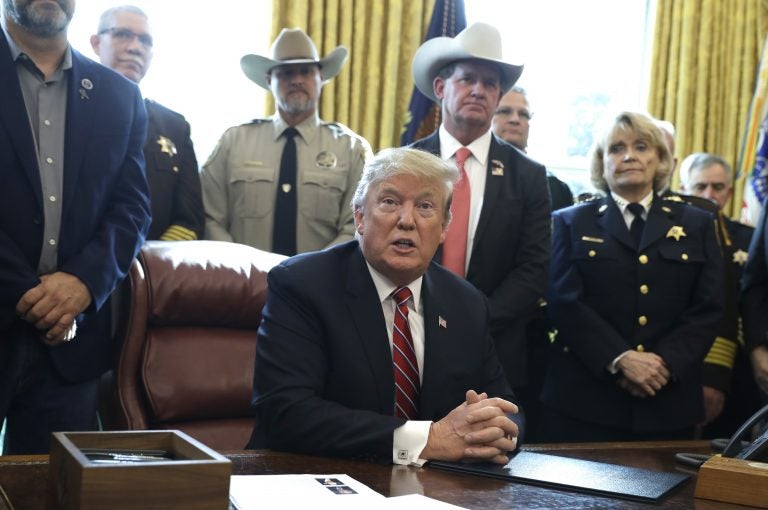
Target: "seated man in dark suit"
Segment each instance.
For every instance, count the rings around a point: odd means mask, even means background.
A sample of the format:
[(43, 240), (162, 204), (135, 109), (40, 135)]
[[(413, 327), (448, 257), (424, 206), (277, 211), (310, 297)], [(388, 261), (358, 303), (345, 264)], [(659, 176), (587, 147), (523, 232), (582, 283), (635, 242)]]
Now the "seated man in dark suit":
[(457, 172), (454, 166), (426, 152), (402, 148), (384, 150), (367, 164), (352, 201), (357, 239), (328, 249), (291, 258), (270, 271), (268, 296), (258, 336), (253, 400), (257, 421), (249, 447), (420, 465), (426, 460), (478, 459), (506, 464), (506, 454), (517, 447), (518, 426), (508, 417), (518, 409), (495, 354), (489, 328), (488, 302), (473, 286), (431, 261), (450, 222), (450, 199)]

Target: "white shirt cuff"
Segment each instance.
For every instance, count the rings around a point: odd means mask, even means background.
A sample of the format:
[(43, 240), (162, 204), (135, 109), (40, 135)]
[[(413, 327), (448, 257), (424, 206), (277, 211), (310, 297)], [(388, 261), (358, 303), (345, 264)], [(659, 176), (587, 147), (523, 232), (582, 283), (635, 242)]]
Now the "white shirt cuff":
[(618, 367), (617, 366), (618, 361), (623, 357), (630, 351), (625, 351), (618, 356), (611, 362), (607, 368), (610, 373), (614, 375), (618, 373), (619, 371)]
[(393, 463), (396, 464), (421, 466), (427, 461), (419, 457), (427, 443), (430, 429), (432, 422), (428, 421), (414, 421), (410, 420), (403, 425), (394, 430), (393, 441)]

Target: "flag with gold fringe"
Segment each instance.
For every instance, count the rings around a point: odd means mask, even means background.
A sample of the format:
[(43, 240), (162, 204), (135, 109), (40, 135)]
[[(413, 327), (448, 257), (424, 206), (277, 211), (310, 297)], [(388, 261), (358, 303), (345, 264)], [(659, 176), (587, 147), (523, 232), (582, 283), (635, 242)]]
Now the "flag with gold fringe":
[[(437, 105), (425, 96), (414, 86), (405, 125), (401, 137), (401, 145), (405, 146), (433, 132), (439, 124), (439, 117), (440, 113)], [(466, 27), (466, 18), (464, 4), (464, 0), (436, 0), (434, 6), (429, 28), (425, 41), (437, 37), (453, 37)]]
[(748, 115), (747, 125), (740, 155), (739, 175), (745, 175), (742, 209), (742, 221), (753, 225), (757, 223), (763, 203), (768, 193), (768, 36), (763, 47), (755, 86), (755, 90)]

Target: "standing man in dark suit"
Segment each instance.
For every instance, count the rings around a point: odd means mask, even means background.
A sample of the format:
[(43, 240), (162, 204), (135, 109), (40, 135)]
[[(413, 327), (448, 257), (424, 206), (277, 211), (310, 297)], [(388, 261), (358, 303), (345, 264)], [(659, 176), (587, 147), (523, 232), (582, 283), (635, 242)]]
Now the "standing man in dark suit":
[[(522, 151), (527, 152), (530, 124), (533, 114), (531, 110), (526, 90), (516, 85), (502, 96), (498, 106), (495, 111), (492, 124), (494, 133), (503, 140), (513, 145)], [(567, 184), (558, 178), (551, 172), (547, 170), (547, 181), (552, 211), (573, 205), (574, 198)]]
[(366, 164), (352, 201), (357, 239), (322, 251), (292, 257), (269, 272), (269, 291), (258, 336), (253, 399), (257, 421), (249, 447), (420, 465), (426, 460), (480, 459), (506, 464), (506, 454), (517, 447), (518, 426), (506, 415), (518, 411), (507, 399), (513, 398), (495, 355), (489, 329), (487, 302), (475, 288), (431, 261), (451, 218), (449, 206), (456, 168), (422, 151), (401, 148), (384, 150)]
[(702, 364), (715, 338), (722, 310), (722, 260), (715, 233), (713, 215), (681, 202), (660, 198), (659, 193), (666, 187), (673, 161), (660, 129), (649, 116), (632, 112), (620, 112), (596, 141), (592, 159), (592, 181), (596, 188), (606, 192), (607, 196), (553, 213), (553, 244), (548, 305), (557, 333), (553, 357), (541, 397), (548, 408), (544, 431), (552, 441), (603, 441), (680, 439), (692, 437), (694, 426), (703, 421)]
[(7, 419), (4, 454), (48, 452), (51, 431), (95, 429), (98, 379), (111, 363), (109, 307), (104, 304), (139, 250), (150, 223), (149, 198), (141, 149), (146, 131), (146, 113), (137, 86), (79, 54), (67, 43), (67, 28), (74, 11), (74, 0), (47, 2), (24, 0), (4, 0), (0, 52), (0, 265), (0, 420)]
[(545, 291), (550, 247), (550, 207), (545, 168), (527, 157), (522, 152), (493, 135), (491, 122), (501, 96), (512, 87), (522, 72), (522, 67), (506, 63), (502, 60), (500, 35), (495, 28), (479, 22), (468, 27), (454, 38), (440, 37), (428, 40), (416, 52), (413, 63), (415, 84), (424, 95), (441, 104), (442, 122), (437, 132), (414, 143), (413, 147), (431, 152), (456, 165), (457, 156), (468, 149), (470, 153), (464, 165), (467, 200), (458, 200), (462, 182), (460, 177), (452, 207), (454, 219), (438, 259), (442, 264), (466, 279), (487, 296), (490, 303), (492, 333), (500, 360), (511, 386), (516, 392), (527, 385), (526, 348), (526, 324), (536, 308)]
[[(151, 196), (152, 222), (147, 240), (191, 240), (202, 239), (205, 219), (198, 166), (190, 133), (190, 126), (183, 116), (152, 100), (145, 99), (148, 121), (147, 135), (144, 147), (146, 170)], [(146, 14), (138, 7), (127, 5), (108, 9), (100, 17), (97, 33), (91, 36), (90, 42), (101, 63), (115, 70), (137, 84), (143, 79), (151, 63), (153, 52), (153, 39)]]

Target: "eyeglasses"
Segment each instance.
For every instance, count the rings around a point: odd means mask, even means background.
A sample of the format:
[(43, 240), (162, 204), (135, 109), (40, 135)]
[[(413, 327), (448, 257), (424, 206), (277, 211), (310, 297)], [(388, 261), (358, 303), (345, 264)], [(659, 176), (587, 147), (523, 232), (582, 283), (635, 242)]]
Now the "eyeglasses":
[(139, 41), (145, 48), (150, 49), (153, 47), (153, 39), (151, 35), (147, 34), (138, 34), (127, 28), (112, 27), (100, 31), (99, 35), (110, 32), (111, 36), (122, 43), (127, 43), (132, 41), (137, 38)]
[(528, 121), (532, 118), (532, 114), (529, 110), (522, 108), (513, 108), (503, 107), (496, 110), (494, 114), (498, 116), (509, 117), (516, 114), (520, 119)]

